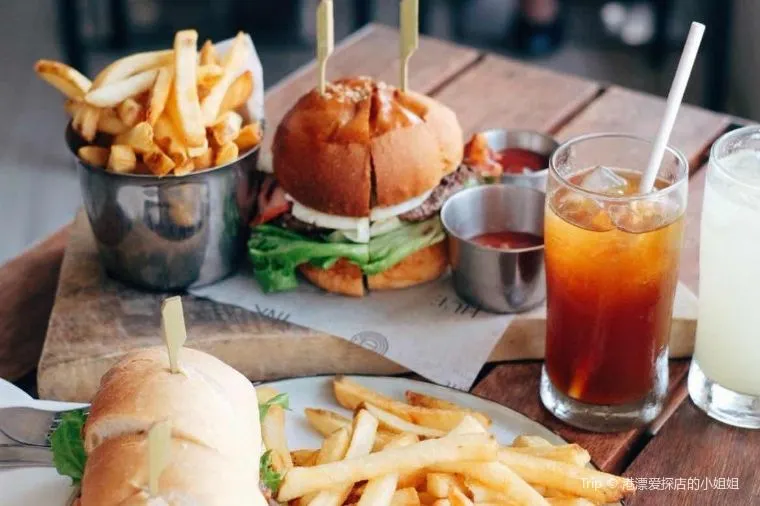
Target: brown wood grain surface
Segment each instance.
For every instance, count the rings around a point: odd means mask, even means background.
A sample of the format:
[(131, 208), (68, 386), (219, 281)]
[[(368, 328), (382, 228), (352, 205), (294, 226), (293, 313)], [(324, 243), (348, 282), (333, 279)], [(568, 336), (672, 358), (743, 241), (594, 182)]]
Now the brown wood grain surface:
[(643, 450), (624, 473), (633, 478), (638, 489), (634, 498), (627, 503), (631, 506), (730, 505), (756, 505), (760, 503), (760, 431), (734, 428), (712, 420), (687, 399), (659, 433)]
[(33, 369), (36, 365), (40, 355), (51, 309), (53, 305), (60, 267), (68, 237), (68, 227), (65, 227), (31, 249), (0, 267), (0, 378), (12, 380), (18, 379)]
[(465, 73), (455, 79), (437, 94), (436, 98), (454, 109), (466, 135), (482, 130), (496, 127), (550, 132), (555, 130), (592, 100), (601, 89), (597, 83), (566, 74), (562, 74), (500, 57), (488, 55)]
[[(628, 461), (632, 450), (636, 449), (645, 435), (645, 428), (620, 433), (606, 434), (593, 433), (572, 428), (558, 420), (542, 406), (539, 396), (539, 384), (541, 364), (533, 362), (498, 365), (495, 369), (473, 389), (474, 393), (512, 408), (541, 423), (569, 441), (577, 443), (588, 449), (594, 462), (600, 469), (611, 472), (620, 472)], [(678, 393), (688, 366), (688, 361), (674, 360), (670, 362), (669, 405), (664, 412), (669, 413), (683, 400), (683, 396)]]
[[(597, 99), (560, 130), (558, 137), (563, 140), (579, 135), (594, 132), (620, 132), (631, 133), (650, 138), (655, 137), (665, 106), (665, 101), (659, 97), (622, 88), (612, 85)], [(682, 151), (688, 159), (693, 171), (701, 166), (703, 158), (713, 141), (724, 132), (731, 122), (728, 116), (688, 105), (682, 105), (669, 143)]]

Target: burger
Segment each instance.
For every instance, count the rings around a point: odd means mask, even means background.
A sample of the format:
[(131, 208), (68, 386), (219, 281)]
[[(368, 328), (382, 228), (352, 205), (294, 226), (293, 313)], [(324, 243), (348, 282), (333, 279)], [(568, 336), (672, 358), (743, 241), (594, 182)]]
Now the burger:
[(298, 271), (311, 282), (327, 291), (361, 297), (369, 290), (385, 290), (412, 286), (438, 278), (449, 266), (444, 232), (438, 215), (445, 199), (471, 179), (467, 168), (460, 168), (463, 153), (462, 130), (453, 111), (431, 98), (411, 91), (406, 92), (367, 77), (343, 78), (327, 85), (324, 94), (315, 89), (300, 98), (278, 126), (272, 145), (272, 172), (260, 184), (249, 249), (255, 276), (264, 292), (274, 292), (296, 288)]

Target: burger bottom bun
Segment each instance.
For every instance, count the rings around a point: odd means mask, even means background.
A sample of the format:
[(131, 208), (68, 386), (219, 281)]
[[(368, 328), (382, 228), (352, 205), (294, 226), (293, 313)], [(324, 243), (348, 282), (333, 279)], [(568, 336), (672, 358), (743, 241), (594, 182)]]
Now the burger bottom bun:
[[(370, 290), (388, 290), (409, 287), (436, 279), (445, 272), (449, 264), (446, 241), (442, 241), (416, 252), (410, 255), (386, 271), (375, 275), (367, 276), (367, 286)], [(365, 295), (364, 277), (361, 268), (342, 258), (329, 269), (322, 269), (309, 264), (305, 264), (299, 267), (302, 274), (313, 284), (329, 292), (358, 297)]]
[(359, 267), (343, 258), (340, 258), (333, 266), (328, 269), (324, 269), (308, 264), (304, 264), (299, 267), (302, 274), (313, 284), (329, 292), (339, 293), (345, 295), (360, 297), (365, 294), (365, 290), (363, 280), (363, 273)]

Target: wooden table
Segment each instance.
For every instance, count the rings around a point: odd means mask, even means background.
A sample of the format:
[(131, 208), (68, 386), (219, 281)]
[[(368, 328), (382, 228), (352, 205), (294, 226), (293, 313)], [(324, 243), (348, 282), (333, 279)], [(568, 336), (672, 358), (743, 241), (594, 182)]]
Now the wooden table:
[[(667, 406), (660, 418), (647, 428), (618, 434), (598, 435), (572, 429), (555, 420), (541, 405), (538, 396), (539, 362), (504, 363), (484, 370), (472, 392), (517, 410), (557, 431), (561, 436), (587, 447), (600, 468), (633, 476), (640, 490), (629, 505), (680, 504), (760, 504), (760, 431), (741, 431), (710, 420), (688, 400), (685, 383), (688, 361), (674, 361), (670, 364), (671, 380)], [(586, 132), (621, 131), (651, 136), (656, 129), (665, 104), (661, 98), (548, 70), (424, 37), (411, 65), (411, 87), (440, 99), (455, 110), (466, 134), (492, 126), (547, 131), (562, 140)], [(38, 359), (57, 282), (57, 274), (68, 236), (65, 228), (0, 268), (0, 376), (15, 380), (32, 370)], [(685, 105), (679, 115), (671, 142), (688, 156), (692, 172), (686, 239), (683, 249), (681, 279), (693, 290), (697, 291), (699, 224), (707, 151), (714, 140), (732, 126), (727, 116)], [(394, 83), (397, 75), (397, 31), (372, 24), (345, 40), (336, 50), (330, 61), (330, 76), (365, 74)], [(266, 105), (269, 124), (276, 124), (295, 100), (315, 84), (315, 66), (311, 63), (293, 74), (267, 92)]]

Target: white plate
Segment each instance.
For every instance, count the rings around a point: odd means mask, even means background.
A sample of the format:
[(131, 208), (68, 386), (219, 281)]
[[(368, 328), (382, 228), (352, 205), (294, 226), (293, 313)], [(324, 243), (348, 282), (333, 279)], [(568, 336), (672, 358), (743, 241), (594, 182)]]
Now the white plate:
[[(401, 400), (406, 390), (414, 390), (441, 398), (487, 414), (494, 421), (491, 431), (501, 443), (510, 443), (518, 434), (531, 434), (541, 436), (555, 444), (562, 444), (564, 440), (546, 428), (524, 416), (502, 405), (469, 394), (424, 382), (403, 378), (362, 376), (353, 378), (367, 387)], [(348, 411), (337, 405), (332, 394), (331, 376), (290, 379), (266, 384), (289, 394), (291, 410), (287, 416), (287, 434), (289, 446), (293, 449), (318, 448), (323, 439), (309, 427), (303, 412), (305, 407), (312, 407), (336, 410), (349, 415)], [(53, 469), (30, 468), (14, 470), (0, 470), (0, 503), (4, 506), (64, 506), (70, 493), (69, 480), (57, 475)], [(0, 406), (25, 405), (49, 409), (64, 409), (78, 407), (80, 405), (34, 400), (9, 383), (0, 380)]]

